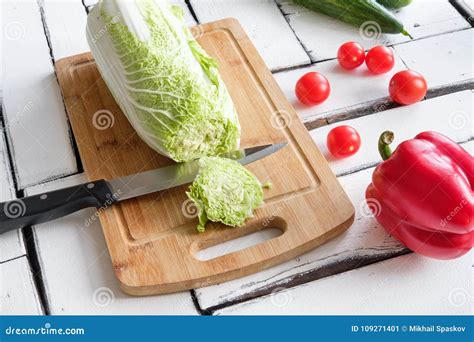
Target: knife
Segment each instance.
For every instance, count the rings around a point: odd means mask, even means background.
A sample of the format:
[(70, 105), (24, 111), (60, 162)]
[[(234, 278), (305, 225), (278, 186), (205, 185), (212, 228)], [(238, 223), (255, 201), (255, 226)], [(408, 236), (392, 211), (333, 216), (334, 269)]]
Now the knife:
[[(185, 163), (180, 163), (111, 180), (99, 180), (57, 190), (0, 203), (0, 234), (27, 226), (43, 223), (59, 218), (88, 207), (107, 207), (115, 203), (147, 194), (189, 183), (193, 181), (199, 170), (199, 159)], [(261, 159), (276, 152), (288, 144), (284, 143), (264, 145), (231, 152), (220, 156), (237, 160), (240, 164), (245, 165)]]

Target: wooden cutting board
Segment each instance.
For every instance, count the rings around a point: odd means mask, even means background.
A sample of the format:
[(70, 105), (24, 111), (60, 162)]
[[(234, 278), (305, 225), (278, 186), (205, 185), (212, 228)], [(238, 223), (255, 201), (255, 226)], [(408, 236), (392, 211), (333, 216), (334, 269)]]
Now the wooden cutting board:
[[(123, 290), (131, 295), (144, 295), (175, 292), (222, 282), (256, 272), (304, 253), (336, 236), (350, 226), (354, 218), (354, 208), (326, 162), (239, 23), (233, 19), (226, 19), (192, 28), (199, 42), (209, 54), (218, 60), (220, 71), (237, 109), (242, 129), (241, 148), (286, 141), (290, 144), (272, 155), (247, 166), (262, 182), (270, 180), (274, 186), (265, 191), (265, 204), (256, 210), (253, 218), (248, 220), (244, 227), (232, 228), (217, 224), (209, 224), (205, 233), (196, 232), (197, 219), (185, 194), (187, 185), (133, 199), (99, 210), (101, 222), (117, 278)], [(169, 165), (173, 162), (158, 154), (141, 141), (114, 100), (98, 71), (91, 54), (86, 53), (59, 60), (56, 64), (56, 70), (84, 168), (89, 180), (110, 179)], [(266, 228), (277, 228), (283, 231), (282, 235), (256, 245), (209, 260), (198, 260), (195, 255), (201, 250)]]

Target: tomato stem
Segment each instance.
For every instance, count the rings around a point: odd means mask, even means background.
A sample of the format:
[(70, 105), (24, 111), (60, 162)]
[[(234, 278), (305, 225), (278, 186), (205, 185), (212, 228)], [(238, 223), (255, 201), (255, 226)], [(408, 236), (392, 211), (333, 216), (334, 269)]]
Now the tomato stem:
[(391, 131), (385, 131), (380, 135), (378, 143), (378, 149), (381, 156), (384, 161), (388, 159), (392, 154), (392, 150), (391, 150), (390, 145), (393, 141), (394, 139), (394, 133)]

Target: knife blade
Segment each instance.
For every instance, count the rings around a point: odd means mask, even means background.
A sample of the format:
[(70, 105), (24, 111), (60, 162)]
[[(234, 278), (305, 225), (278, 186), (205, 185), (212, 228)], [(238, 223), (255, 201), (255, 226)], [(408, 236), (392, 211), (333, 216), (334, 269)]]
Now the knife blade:
[[(111, 180), (99, 180), (36, 195), (21, 198), (6, 202), (0, 203), (0, 234), (27, 226), (43, 223), (65, 216), (82, 209), (90, 207), (107, 207), (117, 202), (178, 186), (192, 182), (199, 171), (199, 159), (185, 163), (180, 163)], [(259, 146), (231, 152), (220, 156), (233, 159), (244, 165), (254, 162), (276, 152), (288, 144), (282, 143)]]
[[(195, 160), (190, 162), (177, 164), (128, 176), (115, 179), (107, 182), (110, 188), (118, 201), (124, 200), (189, 183), (193, 181), (197, 174), (199, 169), (199, 160)], [(236, 160), (243, 165), (248, 164), (265, 157), (283, 148), (288, 143), (280, 143), (276, 144), (264, 145), (226, 153), (220, 156)]]

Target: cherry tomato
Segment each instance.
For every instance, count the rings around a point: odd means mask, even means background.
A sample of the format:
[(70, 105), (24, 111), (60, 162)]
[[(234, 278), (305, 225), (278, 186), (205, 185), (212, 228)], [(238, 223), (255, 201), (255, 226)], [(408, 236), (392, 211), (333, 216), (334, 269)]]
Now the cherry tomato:
[(330, 85), (326, 77), (321, 74), (317, 72), (309, 72), (301, 77), (296, 84), (295, 92), (297, 97), (303, 104), (310, 105), (315, 105), (319, 104), (323, 102), (329, 97), (330, 91)]
[(340, 65), (345, 69), (349, 70), (354, 69), (361, 65), (364, 61), (365, 57), (365, 51), (361, 45), (355, 42), (346, 42), (338, 48), (337, 58)]
[(328, 134), (327, 139), (327, 145), (328, 149), (333, 156), (337, 158), (343, 158), (351, 156), (355, 154), (359, 149), (361, 145), (361, 139), (359, 134), (356, 129), (350, 126), (344, 125), (333, 128)]
[(425, 79), (420, 73), (413, 71), (409, 70), (405, 70), (399, 72), (394, 75), (390, 81), (389, 86), (389, 92), (392, 99), (396, 102), (400, 104), (406, 105), (415, 103), (419, 101), (425, 97), (427, 90), (427, 84)]
[(393, 53), (391, 49), (383, 46), (376, 46), (368, 51), (365, 60), (367, 67), (372, 73), (377, 74), (382, 74), (387, 72), (391, 70), (395, 63), (395, 59)]

